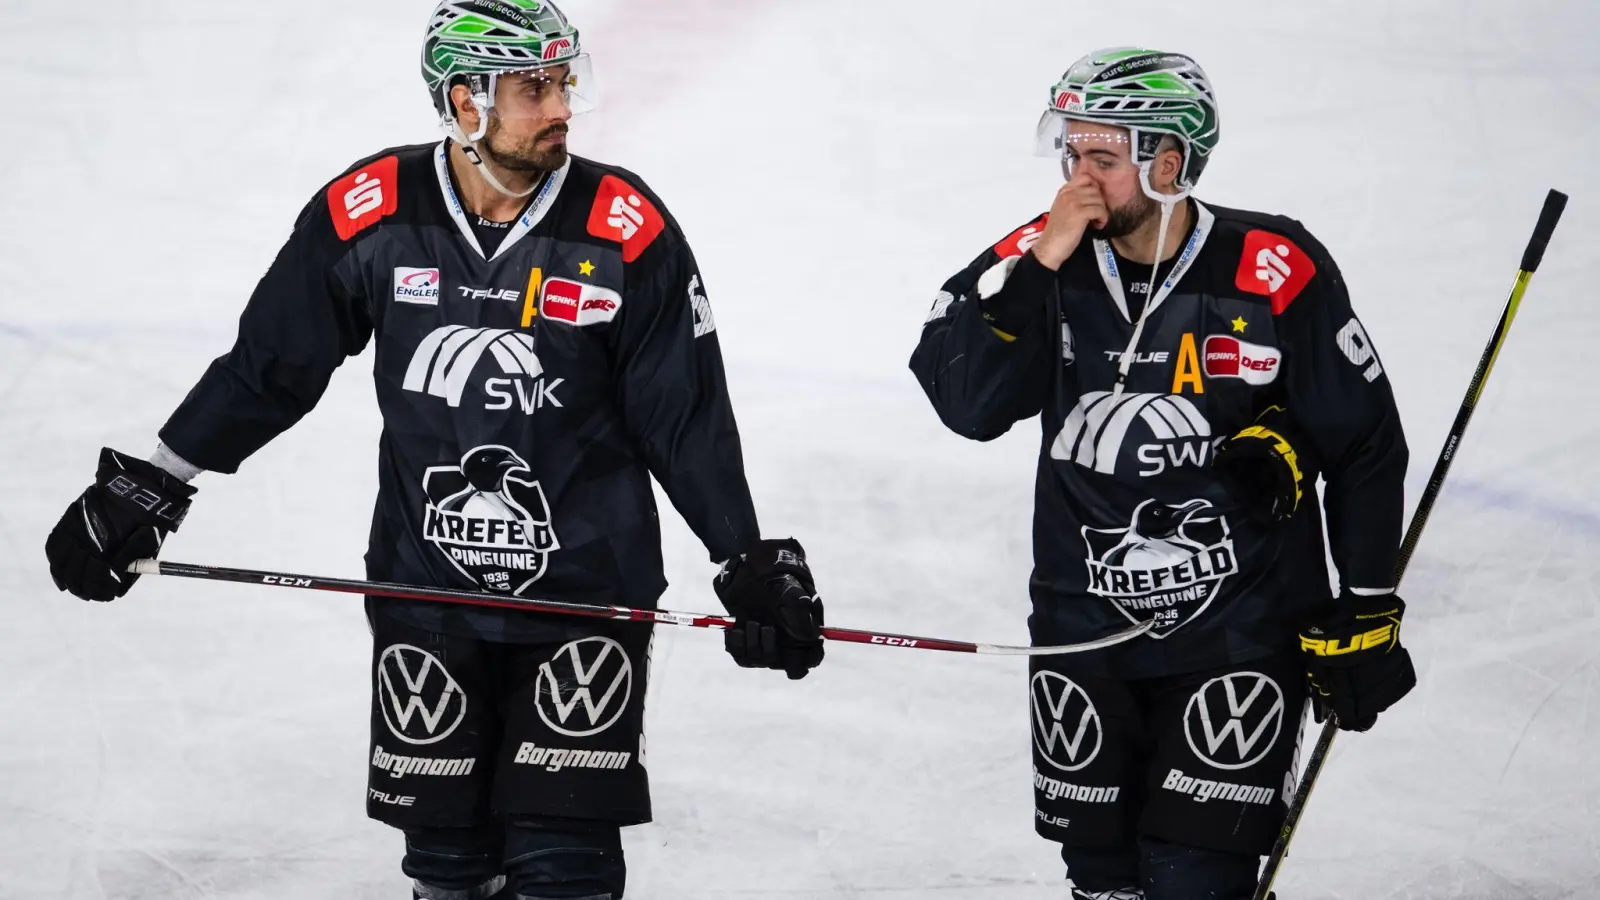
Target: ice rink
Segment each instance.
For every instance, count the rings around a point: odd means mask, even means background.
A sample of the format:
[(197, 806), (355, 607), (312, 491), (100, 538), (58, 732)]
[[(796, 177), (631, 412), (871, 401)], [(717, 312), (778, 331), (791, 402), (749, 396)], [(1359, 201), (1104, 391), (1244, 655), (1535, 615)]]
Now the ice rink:
[[(1331, 248), (1395, 386), (1412, 449), (1411, 500), (1419, 493), (1503, 300), (1547, 188), (1572, 197), (1402, 590), (1420, 687), (1368, 734), (1340, 739), (1278, 886), (1283, 900), (1558, 900), (1600, 897), (1600, 615), (1600, 488), (1591, 454), (1600, 440), (1600, 307), (1592, 287), (1600, 252), (1600, 60), (1591, 47), (1600, 11), (1590, 0), (1139, 3), (911, 0), (568, 0), (605, 90), (600, 110), (572, 122), (573, 151), (635, 170), (664, 198), (695, 247), (719, 326), (763, 531), (804, 540), (834, 624), (975, 640), (1023, 642), (1036, 422), (983, 446), (944, 431), (905, 366), (934, 293), (947, 275), (1049, 205), (1060, 169), (1029, 154), (1046, 91), (1072, 59), (1099, 46), (1135, 43), (1190, 53), (1206, 67), (1219, 94), (1223, 136), (1197, 193), (1203, 201), (1294, 215)], [(0, 898), (407, 898), (399, 834), (363, 817), (370, 640), (357, 598), (149, 578), (116, 604), (84, 604), (54, 590), (41, 547), (60, 510), (88, 483), (103, 443), (141, 454), (206, 364), (230, 345), (238, 312), (308, 198), (358, 157), (438, 137), (416, 60), (430, 0), (352, 0), (307, 4), (135, 0), (40, 4), (4, 0), (0, 270)], [(647, 710), (656, 823), (626, 831), (630, 898), (1065, 898), (1058, 856), (1033, 834), (1024, 662), (839, 644), (803, 683), (733, 667), (714, 632), (660, 628)], [(360, 577), (376, 477), (370, 352), (341, 371), (318, 410), (230, 477), (204, 474), (191, 516), (164, 553), (171, 560)], [(667, 512), (668, 608), (716, 610), (704, 548)]]

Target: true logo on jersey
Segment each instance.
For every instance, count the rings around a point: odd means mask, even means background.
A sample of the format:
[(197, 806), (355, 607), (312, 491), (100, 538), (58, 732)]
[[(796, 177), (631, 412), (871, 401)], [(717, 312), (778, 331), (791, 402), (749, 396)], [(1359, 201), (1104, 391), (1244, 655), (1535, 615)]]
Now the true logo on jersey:
[(1282, 355), (1279, 349), (1243, 341), (1228, 335), (1213, 335), (1207, 337), (1204, 344), (1203, 365), (1206, 376), (1214, 378), (1237, 378), (1253, 385), (1264, 385), (1273, 382), (1278, 376)]
[(395, 212), (398, 207), (397, 177), (398, 159), (394, 156), (389, 156), (372, 163), (334, 182), (327, 190), (327, 202), (335, 231), (341, 239), (347, 241), (363, 230)]
[(666, 221), (650, 201), (628, 184), (615, 176), (607, 175), (602, 178), (587, 224), (588, 233), (596, 237), (621, 243), (624, 263), (630, 263), (637, 259), (663, 230)]
[(557, 277), (552, 277), (544, 281), (539, 314), (551, 320), (579, 326), (600, 324), (613, 321), (623, 301), (620, 294), (607, 288)]
[(545, 574), (549, 552), (559, 549), (546, 499), (538, 482), (523, 476), (532, 473), (527, 463), (509, 447), (487, 444), (468, 451), (458, 464), (427, 468), (421, 481), (426, 499), (424, 514), (424, 538), (437, 547), (457, 570), (487, 590), (519, 594)]
[(441, 276), (438, 268), (420, 268), (398, 267), (393, 271), (394, 287), (393, 297), (396, 302), (436, 306), (439, 302)]
[(1236, 287), (1241, 291), (1271, 297), (1271, 308), (1274, 315), (1282, 313), (1290, 304), (1316, 273), (1315, 266), (1311, 259), (1289, 239), (1264, 230), (1252, 230), (1246, 234), (1240, 263), (1236, 275)]
[(1017, 230), (994, 246), (994, 251), (1000, 259), (1024, 255), (1041, 236), (1048, 223), (1048, 212), (1033, 222)]
[(1139, 504), (1126, 528), (1097, 529), (1084, 526), (1082, 532), (1088, 552), (1089, 592), (1106, 599), (1133, 623), (1153, 619), (1156, 625), (1147, 635), (1160, 640), (1200, 614), (1209, 604), (1226, 578), (1239, 570), (1228, 523), (1222, 515), (1201, 515), (1213, 508), (1210, 502), (1200, 498), (1181, 505), (1171, 505), (1152, 499)]
[(541, 363), (534, 351), (534, 340), (530, 335), (509, 329), (475, 328), (459, 325), (447, 325), (436, 329), (420, 342), (408, 366), (402, 385), (403, 390), (427, 394), (444, 399), (451, 408), (458, 408), (479, 364), (486, 356), (494, 361), (499, 372), (508, 377), (486, 377), (482, 384), (485, 410), (505, 410), (517, 408), (529, 415), (540, 409), (563, 406), (555, 392), (565, 379), (545, 377)]
[[(1148, 393), (1126, 393), (1116, 398), (1108, 391), (1094, 391), (1082, 395), (1051, 447), (1050, 456), (1106, 474), (1115, 474), (1126, 447), (1134, 446), (1139, 476), (1155, 476), (1173, 467), (1207, 465), (1215, 446), (1208, 421), (1188, 398), (1176, 395)], [(1130, 440), (1130, 433), (1137, 423), (1142, 432), (1142, 439)]]

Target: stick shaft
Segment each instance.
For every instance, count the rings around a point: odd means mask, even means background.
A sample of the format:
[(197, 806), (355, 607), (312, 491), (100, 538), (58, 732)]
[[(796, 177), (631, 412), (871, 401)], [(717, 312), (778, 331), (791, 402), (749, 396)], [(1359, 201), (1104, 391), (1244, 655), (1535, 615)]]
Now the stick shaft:
[[(1403, 540), (1397, 558), (1395, 583), (1398, 588), (1440, 493), (1458, 448), (1517, 313), (1525, 290), (1539, 264), (1568, 199), (1563, 193), (1552, 189), (1547, 196), (1501, 316), (1484, 350)], [(1265, 864), (1252, 900), (1266, 900), (1337, 733), (1337, 725), (1330, 715), (1323, 725), (1289, 807), (1280, 834)]]
[[(707, 628), (729, 628), (736, 622), (728, 616), (541, 599), (383, 582), (337, 578), (140, 559), (128, 568), (133, 573), (417, 600), (606, 619)], [(828, 640), (912, 649), (996, 655), (1056, 655), (1084, 652), (1118, 644), (1143, 634), (1150, 626), (1146, 622), (1097, 639), (1077, 644), (1037, 647), (987, 644), (856, 629), (823, 627), (820, 634)]]

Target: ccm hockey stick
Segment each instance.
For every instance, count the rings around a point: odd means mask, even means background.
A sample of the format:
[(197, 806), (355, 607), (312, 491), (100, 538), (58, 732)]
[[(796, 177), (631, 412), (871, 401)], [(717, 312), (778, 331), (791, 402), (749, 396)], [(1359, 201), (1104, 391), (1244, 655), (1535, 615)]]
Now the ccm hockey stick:
[[(708, 628), (730, 628), (736, 621), (727, 616), (526, 598), (480, 592), (387, 583), (186, 564), (147, 559), (130, 563), (128, 572), (143, 575), (158, 575), (421, 600), (608, 619)], [(834, 641), (951, 652), (1019, 656), (1047, 656), (1086, 652), (1122, 643), (1145, 633), (1154, 623), (1147, 621), (1096, 639), (1074, 644), (1036, 647), (977, 643), (823, 626), (822, 637)]]
[[(1448, 471), (1516, 314), (1528, 283), (1539, 265), (1568, 199), (1567, 194), (1551, 189), (1548, 194), (1524, 254), (1506, 305), (1480, 360), (1400, 547), (1396, 565), (1395, 583), (1398, 587), (1441, 490)], [(1338, 729), (1331, 715), (1324, 724), (1288, 810), (1285, 822), (1262, 871), (1252, 900), (1268, 900), (1273, 882), (1285, 856), (1309, 797), (1326, 759)]]

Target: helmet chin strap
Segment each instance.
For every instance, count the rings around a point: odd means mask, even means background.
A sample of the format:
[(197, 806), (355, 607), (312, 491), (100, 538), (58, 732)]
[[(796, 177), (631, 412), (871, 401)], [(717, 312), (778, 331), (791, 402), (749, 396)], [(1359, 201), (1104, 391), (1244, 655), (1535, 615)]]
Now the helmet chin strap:
[(1117, 377), (1113, 390), (1113, 399), (1119, 399), (1123, 391), (1145, 324), (1154, 304), (1157, 273), (1164, 257), (1165, 239), (1173, 212), (1177, 204), (1188, 197), (1190, 190), (1186, 188), (1175, 194), (1164, 194), (1153, 189), (1148, 178), (1153, 160), (1139, 164), (1139, 182), (1144, 194), (1160, 203), (1160, 218), (1156, 249), (1150, 277), (1145, 294), (1145, 301), (1131, 337), (1119, 363)]

